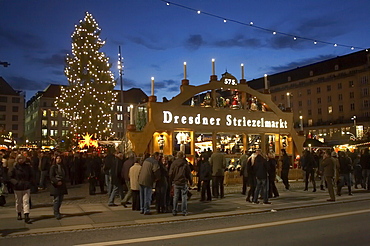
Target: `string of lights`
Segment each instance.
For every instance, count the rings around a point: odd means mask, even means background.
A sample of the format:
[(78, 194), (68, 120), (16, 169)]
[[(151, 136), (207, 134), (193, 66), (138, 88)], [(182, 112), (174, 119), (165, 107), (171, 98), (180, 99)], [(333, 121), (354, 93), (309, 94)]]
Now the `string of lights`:
[(292, 34), (271, 29), (256, 25), (252, 20), (248, 23), (225, 17), (208, 12), (203, 11), (187, 6), (173, 2), (168, 1), (164, 0), (159, 0), (163, 2), (168, 6), (174, 6), (178, 7), (194, 12), (198, 14), (202, 14), (208, 16), (218, 19), (222, 20), (225, 23), (230, 22), (238, 24), (252, 28), (261, 30), (272, 34), (273, 35), (280, 35), (289, 37), (293, 39), (294, 40), (303, 40), (312, 42), (315, 45), (320, 44), (331, 45), (335, 47), (340, 47), (349, 48), (352, 50), (358, 49), (359, 50), (364, 50), (364, 48), (367, 52), (369, 50), (366, 48), (344, 44), (330, 42), (328, 41), (320, 40), (302, 36)]

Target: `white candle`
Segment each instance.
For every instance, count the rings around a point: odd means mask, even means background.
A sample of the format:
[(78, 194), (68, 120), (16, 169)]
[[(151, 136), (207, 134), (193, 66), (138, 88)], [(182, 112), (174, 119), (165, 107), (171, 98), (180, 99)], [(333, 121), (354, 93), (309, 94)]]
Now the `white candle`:
[(154, 96), (154, 77), (151, 77), (151, 95)]
[(241, 71), (242, 79), (244, 79), (244, 65), (242, 62), (241, 67)]
[(215, 75), (215, 59), (212, 59), (212, 75)]
[(187, 77), (186, 65), (187, 65), (185, 61), (184, 64), (184, 79), (188, 78)]
[(134, 125), (134, 114), (133, 105), (130, 105), (130, 125)]
[(288, 91), (286, 95), (287, 95), (287, 108), (290, 108), (290, 94)]
[(268, 83), (267, 78), (267, 74), (264, 74), (264, 84), (266, 91), (268, 88)]
[(300, 116), (300, 131), (303, 131), (303, 116)]

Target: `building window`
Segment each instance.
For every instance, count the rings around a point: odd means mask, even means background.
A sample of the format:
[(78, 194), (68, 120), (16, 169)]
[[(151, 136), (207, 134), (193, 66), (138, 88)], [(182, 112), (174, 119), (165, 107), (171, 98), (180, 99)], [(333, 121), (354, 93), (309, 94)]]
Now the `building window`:
[(332, 106), (328, 106), (328, 113), (331, 114), (332, 114), (333, 109)]
[(320, 93), (321, 92), (321, 88), (319, 87), (317, 87), (317, 93)]
[(363, 88), (362, 93), (363, 96), (368, 96), (369, 95), (368, 90), (368, 88)]
[(343, 105), (339, 105), (339, 112), (343, 112)]
[(313, 120), (312, 119), (308, 119), (308, 126), (312, 126), (313, 124)]
[(7, 100), (7, 97), (5, 96), (0, 96), (0, 102), (5, 102), (6, 104)]
[(342, 89), (342, 83), (338, 83), (338, 89)]
[(50, 136), (57, 136), (58, 132), (58, 130), (50, 130)]
[(17, 106), (13, 106), (12, 108), (12, 112), (18, 112), (19, 111), (19, 107)]
[(311, 95), (311, 89), (307, 89), (307, 95)]
[(355, 110), (355, 105), (356, 104), (352, 103), (350, 105), (350, 110), (353, 111)]
[(12, 103), (20, 103), (20, 98), (18, 97), (12, 97)]
[(331, 96), (328, 96), (327, 99), (327, 100), (330, 104), (331, 100)]
[(342, 94), (338, 94), (338, 100), (341, 101), (343, 100), (343, 98)]
[(327, 91), (331, 91), (331, 85), (327, 85)]
[(68, 134), (68, 130), (62, 130), (62, 136), (67, 136)]
[(47, 120), (42, 120), (42, 126), (43, 128), (47, 127)]
[(119, 123), (117, 123), (117, 128), (122, 129), (123, 129), (123, 123), (121, 122)]
[(321, 104), (321, 98), (317, 98), (317, 103), (320, 104)]
[(47, 110), (43, 110), (42, 115), (43, 117), (47, 117)]
[(368, 76), (362, 76), (361, 79), (361, 84), (368, 84)]
[(12, 126), (12, 130), (18, 130), (18, 124), (13, 124)]
[(69, 121), (62, 121), (62, 127), (69, 127)]
[(352, 88), (354, 87), (354, 82), (353, 81), (349, 81), (349, 87)]
[(311, 99), (308, 99), (307, 101), (307, 105), (311, 105)]
[(58, 115), (58, 111), (50, 111), (51, 118), (52, 117), (57, 117)]
[(308, 115), (311, 116), (312, 114), (312, 110), (310, 108), (308, 111)]
[(58, 125), (58, 121), (54, 120), (51, 120), (51, 125), (52, 127), (56, 127)]
[(319, 115), (322, 114), (322, 109), (320, 108), (318, 108), (318, 113)]
[(0, 115), (0, 120), (6, 120), (6, 116), (7, 115), (4, 114)]
[(122, 112), (123, 110), (123, 106), (121, 105), (117, 105), (117, 110), (118, 112)]
[(47, 136), (47, 129), (42, 129), (42, 136), (45, 137)]
[(0, 111), (6, 111), (6, 106), (4, 105), (0, 105)]
[(337, 71), (339, 70), (339, 65), (335, 65), (334, 70)]
[(290, 82), (291, 81), (291, 77), (289, 75), (287, 81)]
[(117, 120), (123, 120), (123, 114), (117, 114)]
[(368, 101), (367, 99), (363, 101), (363, 106), (364, 108), (368, 108), (369, 106), (369, 99)]
[(350, 92), (350, 98), (353, 99), (354, 97), (354, 92)]
[(298, 103), (299, 107), (302, 107), (302, 101), (299, 101)]
[(18, 115), (12, 115), (12, 121), (18, 121)]
[(309, 73), (310, 76), (313, 76), (314, 74), (315, 73), (311, 70)]

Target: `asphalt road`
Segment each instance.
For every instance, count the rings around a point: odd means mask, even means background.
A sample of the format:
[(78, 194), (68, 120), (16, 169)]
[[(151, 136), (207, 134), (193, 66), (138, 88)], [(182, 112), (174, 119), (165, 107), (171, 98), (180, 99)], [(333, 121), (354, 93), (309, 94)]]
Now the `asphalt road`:
[(337, 245), (370, 245), (370, 233), (368, 228), (370, 217), (370, 207), (368, 201), (344, 203), (331, 203), (318, 207), (311, 207), (264, 213), (232, 216), (219, 218), (194, 220), (188, 221), (125, 227), (120, 227), (47, 234), (41, 234), (0, 239), (0, 245), (80, 245), (96, 243), (95, 245), (138, 245), (142, 246), (165, 245), (272, 245)]

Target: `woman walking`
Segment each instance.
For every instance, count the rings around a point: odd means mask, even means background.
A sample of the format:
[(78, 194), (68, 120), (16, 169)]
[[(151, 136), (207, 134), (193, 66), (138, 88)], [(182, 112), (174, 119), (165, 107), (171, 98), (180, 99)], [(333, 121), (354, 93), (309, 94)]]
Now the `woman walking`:
[(68, 194), (66, 186), (65, 177), (65, 170), (62, 164), (62, 161), (61, 156), (57, 155), (53, 161), (53, 163), (50, 169), (50, 179), (52, 184), (51, 186), (50, 195), (54, 197), (53, 204), (54, 214), (55, 218), (59, 220), (61, 219), (60, 208), (65, 194)]
[(20, 154), (16, 159), (16, 164), (13, 169), (10, 176), (10, 180), (13, 185), (15, 197), (15, 201), (17, 214), (17, 219), (22, 221), (22, 211), (24, 215), (26, 223), (30, 224), (29, 212), (30, 208), (30, 191), (33, 179), (33, 171), (29, 163), (26, 163), (26, 157)]

